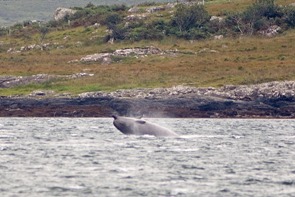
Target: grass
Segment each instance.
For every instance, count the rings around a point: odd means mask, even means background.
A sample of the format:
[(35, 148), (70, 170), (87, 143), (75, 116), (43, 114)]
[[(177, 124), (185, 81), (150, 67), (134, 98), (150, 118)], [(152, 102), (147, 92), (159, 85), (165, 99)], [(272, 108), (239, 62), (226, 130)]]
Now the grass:
[[(217, 87), (229, 84), (252, 84), (278, 80), (295, 80), (295, 30), (289, 30), (274, 38), (251, 37), (231, 38), (216, 40), (211, 39), (192, 42), (170, 37), (160, 41), (120, 42), (113, 44), (104, 44), (99, 40), (105, 33), (105, 26), (98, 29), (81, 27), (78, 28), (59, 30), (49, 33), (45, 38), (44, 43), (58, 43), (57, 46), (45, 51), (35, 50), (13, 54), (5, 52), (11, 47), (15, 48), (39, 42), (39, 34), (33, 35), (29, 38), (0, 37), (0, 75), (30, 75), (42, 73), (55, 74), (70, 74), (82, 72), (94, 73), (95, 76), (72, 80), (53, 81), (49, 83), (23, 86), (7, 89), (0, 89), (0, 95), (11, 95), (28, 94), (34, 90), (39, 89), (53, 90), (57, 92), (66, 92), (74, 94), (90, 91), (110, 91), (123, 88), (168, 87), (181, 84), (199, 87), (206, 87), (210, 86)], [(166, 50), (177, 49), (182, 52), (176, 55), (158, 55), (141, 58), (127, 58), (109, 65), (102, 65), (95, 63), (67, 63), (71, 60), (78, 59), (86, 55), (101, 52), (107, 52), (126, 47), (144, 47), (153, 46)], [(231, 4), (221, 1), (213, 1), (207, 5), (210, 12), (218, 14), (222, 9), (229, 10), (238, 4), (241, 9), (252, 1), (238, 0)], [(280, 0), (280, 4), (287, 4), (292, 1)]]

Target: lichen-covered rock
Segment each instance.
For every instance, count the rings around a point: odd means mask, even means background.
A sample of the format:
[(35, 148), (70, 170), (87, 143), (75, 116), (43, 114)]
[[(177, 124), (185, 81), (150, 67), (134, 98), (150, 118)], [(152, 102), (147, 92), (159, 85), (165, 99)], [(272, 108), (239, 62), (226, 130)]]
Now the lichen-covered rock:
[(81, 58), (80, 61), (83, 62), (99, 62), (103, 63), (104, 59), (106, 58), (110, 58), (111, 54), (112, 53), (97, 53), (95, 54), (88, 55), (86, 56)]
[(33, 84), (38, 84), (46, 82), (53, 79), (74, 79), (84, 77), (89, 77), (93, 76), (93, 74), (85, 73), (74, 73), (76, 74), (68, 75), (55, 75), (43, 74), (39, 74), (28, 76), (0, 76), (0, 88), (9, 88), (18, 86), (22, 85)]
[(210, 87), (206, 88), (199, 88), (181, 85), (172, 87), (171, 88), (139, 89), (118, 90), (110, 93), (104, 92), (96, 92), (84, 93), (79, 96), (83, 97), (89, 97), (104, 96), (118, 98), (139, 98), (160, 99), (174, 97), (181, 97), (192, 98), (196, 96), (203, 96), (216, 97), (224, 99), (228, 99), (248, 101), (253, 101), (259, 99), (276, 99), (282, 97), (291, 97), (295, 99), (295, 81), (285, 81), (281, 82), (272, 82), (253, 85), (236, 85), (238, 86), (230, 85), (224, 86), (220, 88), (214, 88)]
[(282, 28), (277, 25), (273, 25), (271, 26), (265, 30), (258, 31), (258, 33), (267, 37), (272, 37), (276, 36), (280, 31), (281, 29)]
[(222, 22), (224, 19), (221, 17), (215, 16), (211, 16), (210, 21), (215, 21)]
[(145, 19), (149, 16), (146, 14), (132, 14), (127, 16), (126, 15), (125, 20), (131, 22), (132, 21), (136, 21)]
[(58, 43), (44, 43), (42, 44), (32, 44), (20, 47), (19, 49), (15, 48), (9, 48), (7, 51), (7, 53), (13, 53), (11, 54), (17, 53), (29, 51), (34, 50), (50, 50), (50, 49), (55, 47), (57, 48), (61, 46), (58, 46)]
[[(160, 49), (155, 47), (150, 46), (148, 47), (138, 48), (134, 48), (118, 49), (111, 53), (98, 53), (85, 56), (80, 59), (80, 62), (97, 62), (103, 64), (108, 64), (112, 63), (112, 57), (129, 57), (131, 56), (136, 57), (140, 57), (148, 55), (157, 54), (161, 54), (164, 52)], [(73, 60), (69, 62), (67, 63), (70, 63), (77, 62), (75, 61), (77, 60)]]
[(76, 10), (71, 9), (67, 8), (62, 8), (60, 7), (56, 9), (54, 15), (54, 20), (57, 21), (63, 20), (65, 17), (70, 16), (76, 13)]
[(135, 13), (139, 12), (139, 8), (136, 6), (133, 7), (128, 10), (129, 13)]
[(155, 7), (151, 7), (146, 9), (146, 10), (148, 13), (152, 13), (160, 11), (163, 11), (167, 8), (164, 6), (157, 6)]

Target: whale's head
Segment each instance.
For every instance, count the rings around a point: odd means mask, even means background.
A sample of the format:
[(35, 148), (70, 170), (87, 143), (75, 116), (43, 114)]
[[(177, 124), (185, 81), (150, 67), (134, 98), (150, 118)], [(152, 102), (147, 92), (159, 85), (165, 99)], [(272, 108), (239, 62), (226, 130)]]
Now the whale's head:
[(120, 131), (125, 134), (134, 134), (134, 129), (136, 122), (134, 119), (130, 118), (122, 117), (114, 115), (112, 116), (114, 119), (113, 123), (116, 128)]

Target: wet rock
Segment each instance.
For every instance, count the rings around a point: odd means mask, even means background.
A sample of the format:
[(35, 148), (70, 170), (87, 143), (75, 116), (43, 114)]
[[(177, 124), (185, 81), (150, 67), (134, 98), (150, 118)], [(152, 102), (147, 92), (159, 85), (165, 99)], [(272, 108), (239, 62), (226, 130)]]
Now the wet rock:
[(54, 95), (56, 93), (54, 91), (46, 90), (35, 90), (37, 91), (33, 91), (33, 92), (29, 94), (29, 97), (41, 97)]

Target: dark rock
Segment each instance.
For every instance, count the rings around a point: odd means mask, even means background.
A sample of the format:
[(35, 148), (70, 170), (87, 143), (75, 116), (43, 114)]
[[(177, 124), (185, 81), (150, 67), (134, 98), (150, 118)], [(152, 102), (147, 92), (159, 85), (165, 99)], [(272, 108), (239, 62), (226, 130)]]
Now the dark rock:
[(24, 97), (0, 97), (0, 116), (5, 117), (13, 116), (30, 117), (34, 116), (45, 117), (63, 116), (70, 117), (108, 117), (113, 114), (117, 114), (127, 116), (138, 116), (143, 115), (147, 117), (151, 117), (208, 118), (214, 117), (215, 118), (295, 118), (295, 99), (294, 88), (295, 82), (276, 82), (247, 86), (226, 86), (218, 89), (214, 88), (198, 88), (183, 86), (178, 86), (170, 88), (143, 89), (127, 90), (118, 90), (114, 92), (99, 92), (83, 93), (76, 97), (45, 97), (38, 94), (34, 96)]

